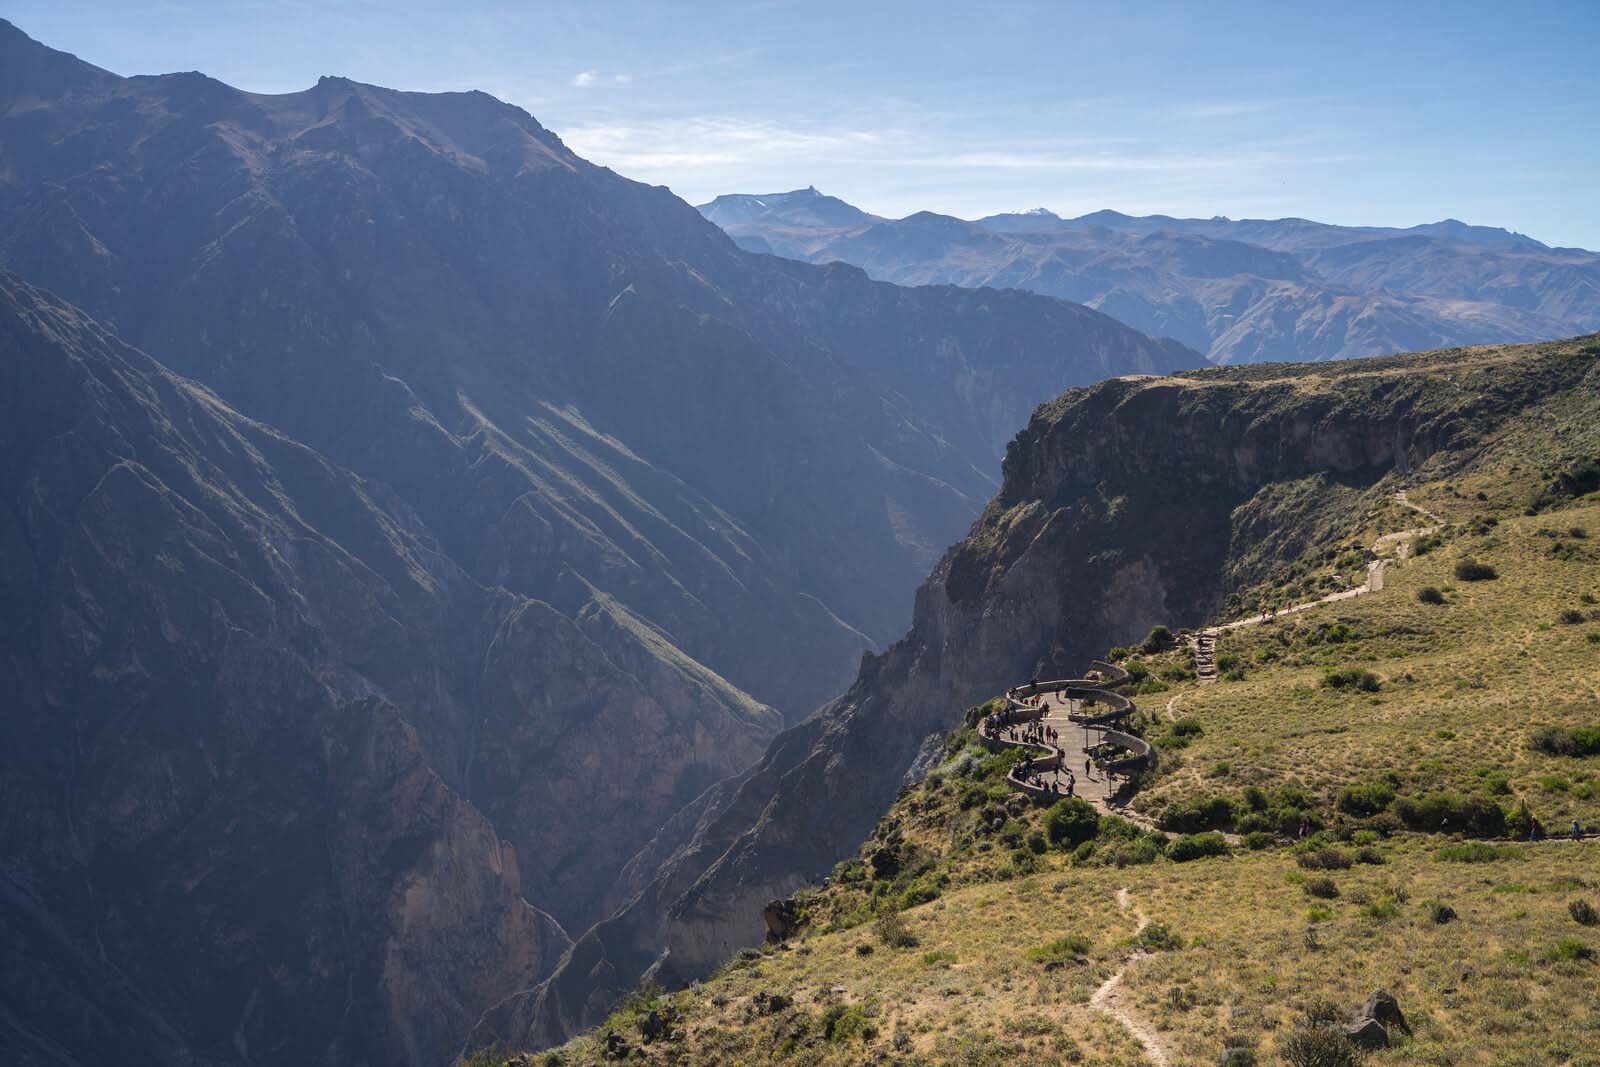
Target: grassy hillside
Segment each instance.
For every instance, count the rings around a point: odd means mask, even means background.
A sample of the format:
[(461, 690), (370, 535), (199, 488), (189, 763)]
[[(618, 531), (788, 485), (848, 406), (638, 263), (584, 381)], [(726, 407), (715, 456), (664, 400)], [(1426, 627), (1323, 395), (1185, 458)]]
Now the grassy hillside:
[[(1421, 468), (1358, 487), (1315, 478), (1273, 485), (1238, 507), (1234, 529), (1265, 521), (1293, 531), (1308, 547), (1286, 562), (1267, 552), (1238, 565), (1217, 626), (1275, 608), (1274, 619), (1219, 632), (1216, 680), (1199, 679), (1188, 644), (1109, 652), (1137, 675), (1138, 729), (1161, 748), (1160, 768), (1128, 788), (1115, 815), (1073, 800), (1036, 807), (1005, 784), (1012, 756), (976, 748), (972, 725), (987, 707), (971, 709), (928, 778), (904, 790), (855, 857), (792, 903), (796, 930), (785, 944), (743, 952), (709, 980), (675, 992), (644, 988), (601, 1028), (541, 1057), (553, 1065), (624, 1060), (692, 1064), (1340, 1064), (1355, 1051), (1328, 1036), (1377, 988), (1393, 992), (1407, 1021), (1371, 1064), (1600, 1065), (1600, 839), (1560, 840), (1573, 819), (1600, 830), (1600, 394), (1591, 371), (1576, 387), (1527, 405), (1490, 434), (1465, 431)], [(1513, 356), (1530, 375), (1581, 350), (1584, 342), (1372, 361), (1378, 374), (1425, 374), (1458, 391), (1464, 413), (1515, 393)], [(1196, 389), (1243, 376), (1299, 391), (1328, 388), (1339, 372), (1254, 368), (1187, 375)], [(1366, 583), (1371, 590), (1292, 612), (1282, 610)], [(1527, 841), (1535, 817), (1551, 837)], [(1307, 1059), (1318, 1042), (1333, 1059)]]

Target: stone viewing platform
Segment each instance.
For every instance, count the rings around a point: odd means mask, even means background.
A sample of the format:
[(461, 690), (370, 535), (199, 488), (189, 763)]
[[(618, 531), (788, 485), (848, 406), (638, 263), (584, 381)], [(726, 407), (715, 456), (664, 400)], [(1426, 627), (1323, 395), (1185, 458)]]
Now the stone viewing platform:
[[(1117, 727), (1138, 710), (1134, 702), (1115, 689), (1131, 680), (1127, 670), (1103, 661), (1093, 661), (1088, 677), (1047, 681), (1034, 680), (1006, 691), (1007, 707), (979, 722), (979, 739), (988, 749), (1024, 748), (1036, 754), (1018, 762), (1008, 775), (1008, 784), (1020, 792), (1046, 800), (1073, 795), (1107, 806), (1121, 780), (1154, 764), (1157, 755), (1148, 741)], [(1068, 747), (1075, 735), (1084, 759), (1068, 758)]]

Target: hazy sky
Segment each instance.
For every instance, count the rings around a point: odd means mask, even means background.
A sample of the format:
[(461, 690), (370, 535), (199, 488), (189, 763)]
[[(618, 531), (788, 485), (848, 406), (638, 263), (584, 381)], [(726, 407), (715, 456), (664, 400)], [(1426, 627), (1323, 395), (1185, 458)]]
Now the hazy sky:
[(772, 192), (810, 184), (891, 217), (926, 209), (969, 217), (1042, 205), (1068, 216), (1108, 206), (1131, 213), (1265, 217), (1298, 215), (1334, 222), (1405, 225), (1448, 217), (1514, 228), (1550, 243), (1600, 248), (1600, 3), (1195, 3), (827, 2), (420, 2), (416, 0), (0, 0), (0, 12), (36, 38), (124, 75), (198, 69), (240, 87), (268, 93), (304, 89), (323, 73), (418, 90), (480, 88), (524, 107), (586, 157), (699, 202), (721, 192)]

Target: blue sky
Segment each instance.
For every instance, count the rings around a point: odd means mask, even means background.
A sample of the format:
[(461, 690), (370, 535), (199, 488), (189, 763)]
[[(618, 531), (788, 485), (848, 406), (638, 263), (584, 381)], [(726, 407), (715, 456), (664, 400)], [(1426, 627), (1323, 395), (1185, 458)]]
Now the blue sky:
[(38, 39), (123, 74), (199, 69), (243, 88), (272, 93), (306, 88), (322, 73), (417, 90), (480, 88), (525, 107), (587, 157), (700, 202), (720, 192), (772, 192), (811, 184), (883, 215), (930, 209), (966, 217), (1039, 205), (1069, 216), (1108, 206), (1132, 213), (1266, 217), (1298, 215), (1331, 222), (1406, 225), (1449, 217), (1516, 229), (1550, 243), (1600, 248), (1600, 0), (1565, 3), (1199, 3), (851, 2), (644, 3), (627, 0), (528, 3), (352, 0), (0, 0), (0, 13)]

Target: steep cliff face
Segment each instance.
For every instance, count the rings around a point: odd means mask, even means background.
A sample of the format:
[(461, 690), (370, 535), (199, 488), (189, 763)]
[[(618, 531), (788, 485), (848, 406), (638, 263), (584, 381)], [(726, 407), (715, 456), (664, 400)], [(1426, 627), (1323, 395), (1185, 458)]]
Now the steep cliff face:
[(1354, 363), (1246, 368), (1118, 379), (1067, 394), (1041, 408), (1007, 450), (1003, 487), (964, 540), (947, 553), (918, 593), (913, 629), (882, 656), (867, 655), (854, 686), (813, 718), (776, 739), (757, 768), (711, 793), (675, 828), (677, 851), (628, 909), (585, 934), (554, 977), (501, 1023), (513, 1039), (549, 1043), (597, 1021), (606, 1004), (648, 968), (668, 979), (696, 978), (736, 948), (760, 940), (762, 904), (819, 877), (858, 845), (927, 749), (970, 705), (1030, 676), (1067, 677), (1109, 646), (1141, 639), (1154, 623), (1193, 627), (1210, 619), (1229, 593), (1261, 581), (1274, 561), (1296, 557), (1314, 532), (1387, 491), (1396, 473), (1447, 466), (1539, 399), (1593, 381), (1600, 343), (1589, 341), (1387, 358)]

